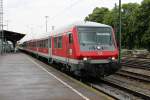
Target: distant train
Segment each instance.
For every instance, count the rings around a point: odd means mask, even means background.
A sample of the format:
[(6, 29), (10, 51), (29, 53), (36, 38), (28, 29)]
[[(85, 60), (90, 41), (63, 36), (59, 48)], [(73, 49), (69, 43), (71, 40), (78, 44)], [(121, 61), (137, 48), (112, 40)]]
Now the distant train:
[(75, 23), (73, 24), (65, 27), (54, 31), (48, 34), (50, 35), (44, 38), (33, 39), (26, 41), (25, 41), (20, 45), (20, 49), (31, 53), (37, 55), (35, 56), (40, 56), (48, 59), (49, 63), (55, 63), (60, 64), (60, 67), (71, 72), (72, 72), (77, 75), (88, 75), (96, 77), (102, 77), (110, 75), (114, 73), (119, 69), (120, 69), (120, 66), (117, 59), (118, 57), (118, 49), (116, 43), (114, 32), (111, 26), (110, 26), (103, 24), (92, 22), (81, 22)]

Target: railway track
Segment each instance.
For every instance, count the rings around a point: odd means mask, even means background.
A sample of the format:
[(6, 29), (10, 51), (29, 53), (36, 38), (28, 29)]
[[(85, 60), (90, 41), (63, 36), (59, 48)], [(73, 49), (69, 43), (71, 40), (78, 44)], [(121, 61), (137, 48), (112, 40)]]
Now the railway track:
[(146, 82), (150, 82), (150, 76), (141, 74), (139, 73), (132, 72), (124, 70), (121, 70), (115, 74), (126, 77), (135, 79), (139, 81)]
[(104, 78), (105, 79), (101, 79), (101, 81), (97, 83), (88, 83), (89, 85), (90, 86), (113, 97), (120, 100), (120, 99), (123, 100), (150, 100), (150, 63), (149, 59), (138, 59), (138, 60), (134, 58), (129, 58), (131, 59), (126, 58), (128, 59), (123, 59), (123, 64), (122, 62), (123, 68), (115, 74)]
[(91, 87), (112, 97), (115, 99), (120, 100), (150, 100), (150, 86), (149, 84), (150, 80), (150, 76), (143, 75), (139, 73), (136, 73), (124, 70), (121, 70), (121, 71), (115, 74), (116, 75), (109, 76), (103, 79), (101, 79), (97, 81), (97, 79), (92, 82), (89, 82), (89, 80), (85, 81), (84, 82), (83, 79), (77, 79), (77, 78), (73, 76), (75, 78), (80, 81), (82, 80), (82, 81), (82, 82)]
[(140, 68), (141, 69), (150, 70), (150, 59), (139, 58), (129, 57), (131, 58), (125, 57), (123, 57), (122, 62), (122, 66), (127, 67)]
[[(78, 80), (95, 89), (98, 91), (102, 92), (114, 98), (114, 99), (123, 100), (150, 100), (150, 89), (147, 90), (146, 87), (148, 87), (147, 85), (143, 86), (145, 83), (142, 82), (148, 82), (145, 84), (148, 84), (149, 80), (149, 78), (147, 81), (147, 78), (142, 79), (142, 76), (140, 79), (137, 77), (133, 77), (131, 78), (131, 75), (129, 78), (129, 74), (128, 76), (118, 75), (114, 76), (116, 75), (109, 76), (103, 79), (97, 79), (99, 80), (95, 79), (90, 82), (89, 83), (89, 79), (85, 81), (86, 80), (78, 78), (73, 75), (70, 77), (72, 77)], [(134, 85), (136, 84), (140, 84), (138, 83), (143, 84), (139, 87)], [(137, 79), (140, 81), (135, 81)], [(124, 81), (128, 80), (128, 82), (126, 82)], [(71, 75), (67, 73), (69, 76)], [(132, 79), (130, 81), (130, 78)], [(140, 77), (140, 74), (139, 75)], [(117, 76), (119, 77), (116, 77)], [(143, 87), (145, 88), (142, 88)]]
[[(75, 78), (80, 81), (82, 80), (82, 82), (91, 87), (112, 97), (115, 99), (122, 100), (150, 100), (150, 86), (149, 84), (150, 80), (150, 76), (147, 76), (140, 73), (136, 73), (128, 71), (127, 71), (123, 69), (114, 75), (106, 77), (107, 78), (101, 79), (97, 81), (97, 79), (91, 82), (88, 81), (90, 80), (85, 81), (82, 79), (74, 77)], [(141, 70), (140, 68), (139, 70)]]
[(142, 59), (150, 59), (150, 54), (148, 55), (144, 55), (140, 56), (136, 55), (130, 56), (132, 55), (128, 56), (124, 55), (123, 57), (125, 58), (129, 58)]
[[(133, 68), (135, 69), (129, 67), (128, 69), (124, 68), (119, 71), (115, 74), (104, 78), (105, 79), (102, 79), (98, 82), (92, 81), (94, 82), (86, 83), (86, 84), (97, 90), (106, 94), (116, 99), (121, 100), (150, 100), (150, 75), (149, 75), (146, 73), (150, 73), (149, 71), (145, 72), (142, 70), (144, 69), (138, 69), (136, 73), (136, 68)], [(140, 73), (140, 71), (143, 72), (143, 73)], [(132, 71), (133, 70), (135, 71)]]
[[(93, 81), (89, 82), (89, 80), (86, 81), (82, 79), (82, 82), (93, 88), (110, 96), (114, 98), (114, 99), (123, 100), (150, 100), (150, 87), (149, 80), (150, 82), (149, 76), (145, 77), (144, 75), (142, 76), (141, 74), (137, 73), (136, 74), (131, 72), (125, 71), (121, 71), (116, 74), (111, 76), (109, 76), (104, 78), (99, 80), (100, 79), (97, 79)], [(53, 65), (53, 67), (57, 68), (56, 66)], [(78, 78), (74, 77), (72, 78), (76, 78), (76, 79)], [(81, 82), (81, 79), (77, 79), (80, 80)]]
[(127, 78), (127, 77), (122, 76), (118, 75), (114, 75), (110, 76), (100, 80), (100, 81), (96, 83), (92, 82), (94, 83), (89, 83), (87, 84), (93, 88), (97, 89), (97, 90), (107, 94), (108, 95), (109, 95), (116, 99), (123, 100), (150, 100), (150, 88), (148, 82), (145, 86), (145, 83), (136, 81), (132, 79), (132, 80)]
[(150, 99), (150, 87), (149, 87), (150, 85), (146, 84), (142, 82), (140, 82), (133, 80), (128, 79), (125, 77), (121, 77), (116, 75), (112, 75), (114, 76), (107, 77), (104, 79), (102, 80), (106, 83), (109, 84), (118, 88), (125, 91), (126, 92), (134, 95), (138, 97), (142, 97), (140, 98), (148, 100)]
[(123, 100), (135, 100), (140, 99), (140, 98), (130, 94), (121, 90), (116, 87), (112, 86), (109, 84), (104, 83), (100, 82), (102, 83), (87, 83), (88, 85), (95, 89), (108, 95), (114, 98), (114, 99)]

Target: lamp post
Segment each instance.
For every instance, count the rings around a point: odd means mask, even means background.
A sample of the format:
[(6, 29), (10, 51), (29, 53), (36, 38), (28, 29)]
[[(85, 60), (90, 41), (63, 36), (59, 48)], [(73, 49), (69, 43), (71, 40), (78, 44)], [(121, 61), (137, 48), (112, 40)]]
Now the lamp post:
[(121, 0), (119, 0), (119, 63), (121, 63)]

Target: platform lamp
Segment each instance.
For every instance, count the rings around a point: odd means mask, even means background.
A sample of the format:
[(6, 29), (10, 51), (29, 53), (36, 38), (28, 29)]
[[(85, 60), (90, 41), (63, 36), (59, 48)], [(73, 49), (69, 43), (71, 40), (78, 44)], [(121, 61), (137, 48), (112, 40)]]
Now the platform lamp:
[(121, 22), (122, 24), (121, 19), (121, 0), (119, 0), (119, 60), (118, 58), (119, 62), (120, 64), (121, 62)]

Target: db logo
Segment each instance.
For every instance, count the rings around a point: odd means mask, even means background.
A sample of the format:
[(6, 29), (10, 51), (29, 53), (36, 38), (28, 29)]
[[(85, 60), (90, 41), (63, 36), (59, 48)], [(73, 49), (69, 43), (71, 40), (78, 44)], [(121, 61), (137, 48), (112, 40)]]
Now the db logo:
[(98, 55), (103, 55), (102, 52), (98, 52)]

